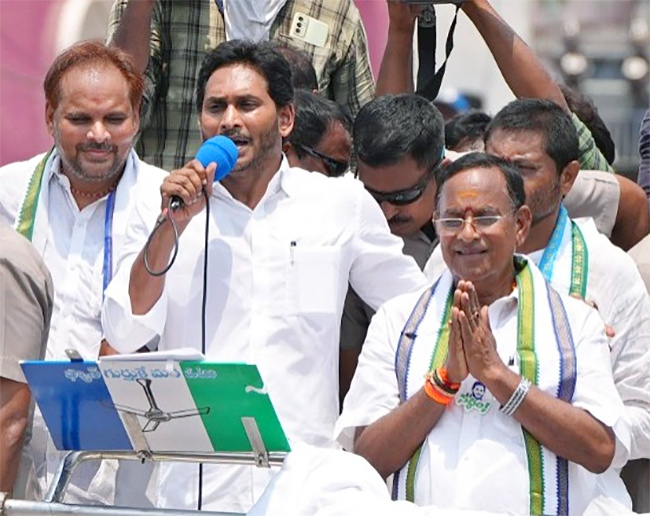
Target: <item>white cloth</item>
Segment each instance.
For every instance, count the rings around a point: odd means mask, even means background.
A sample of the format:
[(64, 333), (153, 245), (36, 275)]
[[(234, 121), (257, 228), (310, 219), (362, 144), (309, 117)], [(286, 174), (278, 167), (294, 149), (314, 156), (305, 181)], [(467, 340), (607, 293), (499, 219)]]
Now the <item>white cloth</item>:
[[(54, 286), (54, 306), (45, 359), (52, 360), (66, 359), (65, 349), (74, 348), (85, 359), (97, 358), (102, 337), (101, 316), (103, 281), (104, 227), (107, 196), (80, 210), (72, 195), (68, 178), (60, 172), (60, 156), (55, 149), (47, 161), (38, 201), (32, 242), (50, 270)], [(159, 188), (166, 173), (139, 160), (132, 150), (127, 159), (125, 170), (116, 190), (113, 223), (113, 270), (115, 270), (124, 240), (124, 234), (135, 199), (144, 196), (159, 199)], [(104, 461), (100, 464), (95, 462), (84, 463), (77, 469), (67, 493), (66, 501), (112, 504), (115, 489), (114, 482), (117, 465), (115, 461)], [(43, 154), (24, 162), (13, 163), (0, 168), (0, 218), (12, 226), (16, 222), (33, 172), (43, 158)], [(44, 493), (63, 455), (55, 449), (40, 412), (36, 409), (31, 449), (41, 486)]]
[[(273, 479), (258, 502), (247, 516), (343, 516), (372, 514), (378, 516), (503, 516), (503, 512), (455, 509), (443, 509), (437, 506), (420, 506), (404, 501), (391, 501), (386, 484), (372, 467), (360, 456), (339, 450), (320, 449), (304, 445), (297, 448), (288, 455), (280, 471)], [(626, 516), (635, 514), (628, 507), (609, 498), (601, 496), (591, 501), (583, 516)]]
[(435, 507), (419, 507), (407, 501), (391, 501), (390, 494), (384, 481), (369, 463), (359, 456), (339, 450), (323, 449), (303, 445), (298, 447), (287, 456), (279, 474), (275, 476), (258, 502), (247, 516), (343, 516), (371, 514), (375, 516), (488, 516), (488, 513), (476, 511), (448, 511)]
[(255, 41), (268, 41), (271, 27), (275, 19), (282, 8), (286, 5), (287, 0), (223, 0), (223, 10), (226, 34), (226, 39), (229, 41), (235, 39), (249, 39)]
[[(599, 233), (593, 221), (585, 218), (575, 220), (582, 231), (588, 251), (589, 265), (587, 283), (587, 300), (597, 303), (599, 314), (605, 323), (613, 328), (617, 335), (609, 342), (615, 385), (625, 405), (625, 417), (632, 433), (632, 444), (630, 459), (650, 458), (650, 301), (642, 279), (631, 257), (613, 244), (603, 234)], [(567, 224), (551, 282), (555, 289), (562, 293), (568, 293), (570, 288), (571, 256), (570, 224)], [(445, 266), (439, 245), (437, 246), (423, 270), (430, 282), (438, 277)], [(541, 261), (544, 249), (530, 254), (530, 258), (537, 264)]]
[[(514, 418), (503, 415), (498, 409), (499, 402), (486, 390), (481, 401), (491, 403), (484, 415), (478, 410), (467, 411), (455, 402), (451, 404), (431, 432), (423, 446), (415, 482), (415, 502), (419, 505), (434, 505), (447, 509), (473, 509), (524, 515), (529, 511), (529, 478), (526, 451), (520, 424)], [(615, 468), (622, 466), (627, 459), (629, 443), (629, 431), (621, 415), (623, 406), (612, 381), (607, 344), (602, 323), (593, 309), (574, 299), (562, 297), (575, 344), (577, 375), (572, 404), (589, 412), (606, 425), (613, 428), (617, 442), (614, 460), (609, 470), (601, 475), (594, 475), (575, 463), (569, 463), (569, 505), (571, 514), (582, 514), (591, 499), (602, 493), (630, 507), (631, 503)], [(421, 293), (401, 296), (383, 305), (373, 320), (359, 360), (359, 366), (344, 404), (343, 412), (336, 426), (336, 435), (346, 449), (353, 449), (354, 429), (373, 423), (399, 406), (399, 394), (395, 370), (395, 358), (400, 334)], [(501, 359), (507, 364), (516, 351), (518, 290), (492, 303), (489, 308), (490, 323)], [(430, 354), (436, 343), (440, 321), (436, 314), (442, 313), (438, 297), (433, 297), (418, 330), (417, 340), (422, 348), (417, 354), (413, 348), (408, 377), (419, 383), (428, 369)], [(539, 324), (536, 328), (535, 342), (538, 347), (555, 341), (550, 324)], [(462, 384), (459, 394), (471, 392), (475, 380), (469, 376)], [(543, 280), (539, 271), (531, 265), (536, 285)], [(545, 373), (544, 362), (538, 363), (541, 383)], [(536, 323), (539, 310), (536, 306)]]
[[(586, 299), (596, 303), (602, 320), (614, 329), (616, 335), (609, 342), (614, 382), (625, 405), (625, 417), (632, 433), (632, 444), (630, 459), (650, 458), (650, 300), (639, 272), (633, 260), (629, 255), (609, 241), (603, 234), (599, 233), (592, 219), (575, 219), (587, 244), (589, 262)], [(570, 235), (571, 225), (567, 224), (553, 269), (552, 285), (561, 293), (568, 293), (570, 288), (572, 255), (572, 248)], [(543, 254), (543, 250), (529, 254), (531, 258), (537, 265)]]
[[(211, 197), (206, 339), (206, 356), (212, 360), (256, 363), (289, 439), (321, 446), (333, 446), (332, 433), (338, 413), (338, 341), (341, 315), (348, 282), (373, 308), (396, 295), (421, 288), (427, 282), (412, 258), (401, 254), (402, 242), (391, 234), (380, 208), (357, 181), (346, 178), (331, 178), (290, 167), (284, 158), (280, 170), (271, 180), (264, 196), (253, 210), (233, 198), (221, 184), (216, 184)], [(201, 310), (205, 214), (193, 218), (181, 237), (176, 262), (166, 277), (163, 295), (146, 316), (132, 316), (127, 288), (132, 264), (158, 215), (161, 206), (145, 201), (138, 204), (126, 239), (127, 254), (107, 292), (102, 318), (108, 339), (122, 352), (132, 351), (160, 334), (160, 351), (186, 346), (201, 348)], [(256, 468), (204, 466), (204, 509), (245, 512), (262, 493), (271, 474)], [(195, 508), (197, 497), (197, 468), (192, 465), (165, 465), (162, 471), (161, 503), (166, 507)], [(210, 503), (219, 497), (219, 505)]]
[(609, 238), (616, 221), (620, 196), (620, 185), (615, 174), (608, 172), (596, 170), (581, 170), (577, 176), (571, 189), (563, 200), (570, 217), (574, 219), (584, 217), (592, 218), (598, 230)]

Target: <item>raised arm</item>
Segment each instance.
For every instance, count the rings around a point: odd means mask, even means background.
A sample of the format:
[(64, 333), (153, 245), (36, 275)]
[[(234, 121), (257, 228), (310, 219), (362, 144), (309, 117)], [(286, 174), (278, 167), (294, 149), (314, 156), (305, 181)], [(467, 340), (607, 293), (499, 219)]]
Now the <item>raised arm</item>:
[(551, 100), (568, 112), (569, 108), (559, 87), (530, 48), (492, 7), (488, 0), (466, 0), (462, 5), (463, 10), (478, 30), (491, 52), (501, 72), (504, 79), (517, 98), (539, 98)]
[(413, 44), (415, 24), (421, 7), (406, 4), (403, 0), (387, 0), (389, 19), (388, 37), (377, 80), (376, 91), (377, 95), (389, 94), (414, 93), (413, 72)]
[(139, 71), (144, 74), (148, 64), (150, 52), (151, 30), (151, 22), (154, 5), (156, 0), (121, 0), (115, 3), (111, 15), (111, 32), (109, 36), (108, 43), (124, 50), (132, 56)]
[[(155, 271), (161, 271), (168, 263), (172, 253), (174, 242), (174, 233), (168, 217), (173, 216), (180, 237), (192, 218), (206, 207), (203, 192), (204, 188), (209, 198), (211, 192), (216, 165), (212, 162), (206, 170), (198, 160), (192, 160), (183, 168), (172, 172), (165, 178), (161, 187), (162, 204), (161, 209), (162, 213), (161, 218), (167, 218), (155, 233), (146, 249), (149, 267)], [(129, 294), (133, 315), (144, 315), (153, 307), (161, 296), (163, 292), (165, 282), (164, 275), (158, 276), (151, 275), (145, 265), (144, 257), (145, 249), (143, 249), (138, 256), (132, 266), (129, 287)], [(183, 206), (171, 215), (167, 210), (169, 199), (173, 196), (177, 196), (183, 199)]]

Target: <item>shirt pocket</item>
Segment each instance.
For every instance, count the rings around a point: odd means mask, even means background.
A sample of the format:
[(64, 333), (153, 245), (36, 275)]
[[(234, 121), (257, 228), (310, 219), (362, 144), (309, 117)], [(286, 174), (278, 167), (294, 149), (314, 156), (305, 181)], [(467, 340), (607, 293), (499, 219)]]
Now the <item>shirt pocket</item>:
[(337, 312), (339, 293), (341, 254), (339, 247), (322, 247), (293, 245), (290, 250), (290, 259), (288, 279), (288, 291), (290, 299), (290, 306), (293, 307), (295, 313), (314, 313), (331, 314)]

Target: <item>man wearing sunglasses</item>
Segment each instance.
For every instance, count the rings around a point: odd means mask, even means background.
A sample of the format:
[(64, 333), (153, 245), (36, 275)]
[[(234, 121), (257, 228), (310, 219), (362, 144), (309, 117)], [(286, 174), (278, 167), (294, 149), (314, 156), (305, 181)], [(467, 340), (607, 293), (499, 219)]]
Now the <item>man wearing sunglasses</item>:
[[(439, 111), (422, 96), (402, 94), (380, 96), (362, 108), (354, 122), (353, 135), (358, 177), (367, 190), (379, 204), (387, 220), (392, 233), (402, 238), (404, 242), (403, 252), (413, 257), (422, 269), (425, 265), (438, 241), (432, 222), (436, 189), (434, 174), (449, 161), (444, 156), (444, 121)], [(348, 389), (367, 330), (374, 312), (350, 289), (346, 300), (341, 327), (340, 389), (342, 398)]]

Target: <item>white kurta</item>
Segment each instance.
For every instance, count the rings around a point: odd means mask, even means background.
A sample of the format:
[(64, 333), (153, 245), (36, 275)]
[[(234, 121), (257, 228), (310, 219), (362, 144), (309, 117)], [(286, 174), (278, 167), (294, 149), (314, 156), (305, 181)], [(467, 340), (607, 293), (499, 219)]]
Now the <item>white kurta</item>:
[[(45, 359), (52, 360), (67, 359), (66, 349), (73, 348), (85, 359), (97, 359), (102, 336), (101, 315), (103, 281), (104, 231), (107, 196), (79, 210), (70, 190), (70, 182), (60, 169), (61, 161), (56, 149), (46, 163), (37, 208), (32, 243), (43, 258), (52, 276), (54, 287), (54, 306)], [(128, 157), (125, 170), (116, 190), (113, 223), (113, 270), (115, 270), (123, 244), (125, 231), (135, 200), (146, 195), (160, 202), (159, 188), (166, 173), (139, 160), (132, 150)], [(18, 217), (32, 174), (44, 156), (43, 154), (24, 162), (13, 163), (0, 168), (0, 218), (12, 226)], [(86, 502), (112, 503), (114, 494), (115, 462), (104, 462), (98, 471), (98, 464), (89, 462), (82, 465), (74, 475), (67, 500), (79, 503)], [(39, 411), (36, 411), (31, 446), (40, 482), (44, 493), (62, 455), (55, 450)]]
[[(630, 459), (650, 458), (650, 300), (639, 272), (632, 258), (597, 231), (592, 219), (575, 219), (587, 244), (589, 263), (586, 298), (596, 303), (602, 320), (614, 329), (616, 335), (609, 340), (610, 354), (615, 384), (625, 405), (624, 415), (632, 434), (632, 444)], [(552, 285), (561, 293), (569, 293), (571, 276), (571, 255), (570, 226), (568, 223), (553, 269)], [(541, 261), (543, 250), (529, 255), (536, 264)]]
[[(257, 364), (288, 438), (320, 446), (333, 446), (332, 433), (338, 413), (338, 344), (341, 315), (348, 282), (373, 308), (401, 293), (417, 290), (427, 283), (412, 258), (402, 255), (402, 242), (391, 234), (380, 208), (357, 181), (347, 178), (330, 178), (288, 166), (284, 158), (279, 172), (273, 177), (263, 198), (253, 210), (233, 198), (222, 185), (216, 184), (211, 199), (206, 336), (206, 356), (214, 361), (243, 361)], [(132, 316), (128, 288), (131, 264), (143, 246), (161, 207), (147, 201), (139, 203), (127, 236), (128, 253), (107, 293), (103, 315), (104, 327), (109, 339), (120, 351), (131, 351), (160, 335), (159, 349), (166, 350), (186, 346), (201, 348), (201, 305), (205, 214), (195, 216), (181, 237), (177, 261), (167, 275), (163, 295), (146, 316)], [(245, 512), (258, 497), (269, 480), (269, 472), (252, 468), (204, 467), (204, 508)], [(164, 467), (161, 500), (164, 507), (196, 508), (197, 497), (197, 466), (176, 465)], [(163, 484), (169, 478), (169, 490)]]
[[(456, 402), (452, 403), (430, 433), (423, 447), (415, 480), (415, 502), (419, 505), (433, 505), (448, 509), (473, 509), (524, 515), (529, 512), (529, 478), (526, 453), (521, 426), (514, 418), (503, 415), (499, 410), (499, 403), (487, 389), (484, 394), (477, 390), (476, 401), (483, 404), (469, 411)], [(563, 297), (575, 347), (577, 368), (576, 383), (572, 404), (589, 412), (607, 426), (613, 427), (617, 440), (617, 452), (612, 467), (603, 475), (595, 475), (574, 463), (569, 463), (569, 505), (571, 514), (581, 514), (592, 499), (602, 493), (629, 506), (629, 498), (615, 468), (622, 466), (627, 459), (629, 444), (629, 432), (621, 415), (623, 407), (612, 380), (607, 344), (602, 323), (595, 311), (580, 301)], [(395, 357), (400, 334), (420, 294), (407, 294), (391, 301), (380, 308), (373, 320), (359, 360), (359, 364), (335, 431), (341, 444), (348, 449), (353, 449), (354, 429), (374, 423), (399, 405), (399, 393), (395, 370)], [(496, 301), (489, 308), (490, 324), (496, 340), (498, 353), (505, 364), (516, 355), (518, 290)], [(429, 357), (437, 339), (439, 324), (435, 314), (442, 311), (434, 296), (418, 329), (417, 338), (425, 350), (412, 354), (409, 380), (420, 384), (429, 366)], [(476, 380), (470, 376), (462, 384), (456, 399), (471, 397)], [(536, 346), (555, 345), (552, 327), (544, 328), (547, 340), (536, 334)], [(541, 273), (534, 268), (534, 273), (541, 278)], [(519, 372), (517, 363), (512, 367)]]
[[(40, 193), (32, 242), (42, 256), (52, 275), (55, 290), (54, 309), (49, 336), (46, 359), (66, 359), (65, 349), (72, 348), (79, 352), (84, 359), (93, 359), (97, 357), (102, 336), (101, 313), (103, 283), (104, 227), (107, 195), (80, 211), (70, 191), (70, 181), (60, 171), (60, 159), (56, 149), (48, 159)], [(132, 150), (127, 159), (127, 165), (116, 191), (113, 225), (113, 268), (115, 272), (124, 239), (125, 230), (135, 199), (144, 194), (159, 200), (159, 188), (166, 173), (139, 160)], [(27, 161), (10, 164), (0, 168), (0, 219), (13, 226), (18, 216), (31, 176), (44, 155), (39, 155)]]
[[(610, 354), (615, 385), (625, 405), (625, 418), (632, 434), (630, 459), (650, 458), (650, 300), (639, 272), (632, 258), (619, 248), (611, 243), (606, 236), (598, 232), (592, 219), (575, 219), (584, 237), (588, 252), (589, 265), (587, 283), (587, 300), (595, 302), (602, 320), (614, 329), (616, 336), (609, 340)], [(570, 224), (566, 224), (566, 232), (558, 252), (551, 285), (562, 294), (570, 291), (571, 272), (571, 255)], [(425, 266), (424, 272), (431, 281), (438, 276), (445, 267), (439, 245)], [(530, 254), (530, 258), (538, 265), (545, 249)]]

